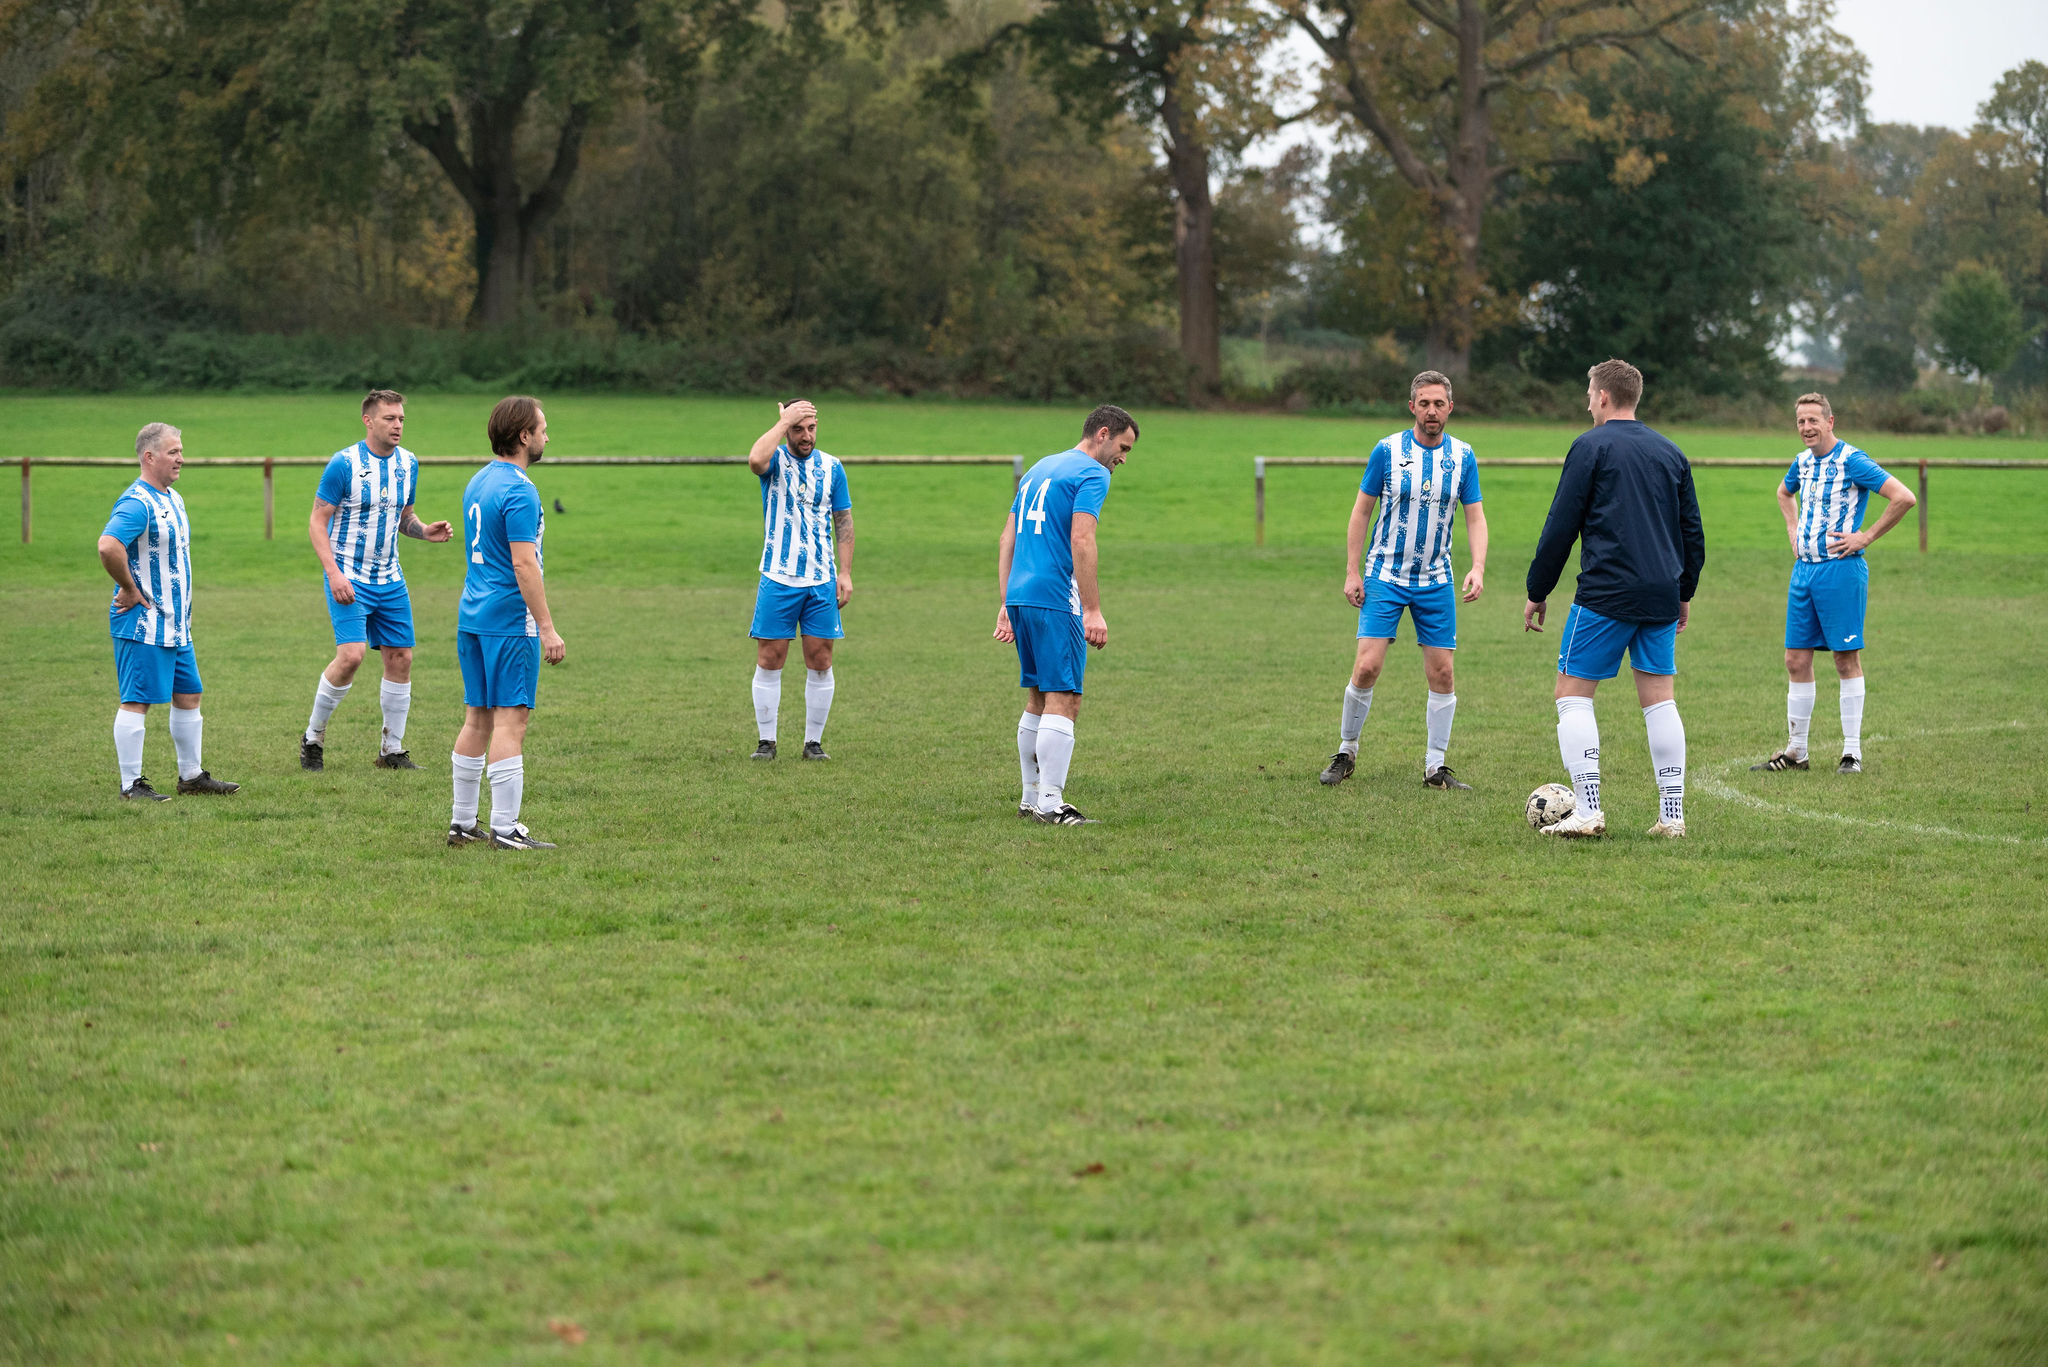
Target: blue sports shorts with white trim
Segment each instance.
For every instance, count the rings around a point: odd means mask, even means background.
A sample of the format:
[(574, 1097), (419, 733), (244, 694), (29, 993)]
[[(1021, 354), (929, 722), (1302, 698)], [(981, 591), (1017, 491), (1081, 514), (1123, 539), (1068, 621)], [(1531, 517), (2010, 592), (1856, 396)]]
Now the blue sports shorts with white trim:
[(1788, 590), (1785, 642), (1786, 649), (1822, 649), (1834, 652), (1861, 650), (1866, 644), (1864, 628), (1868, 594), (1868, 563), (1859, 555), (1820, 562), (1796, 561)]
[(760, 578), (750, 637), (759, 640), (788, 640), (800, 635), (817, 639), (841, 639), (844, 633), (836, 596), (836, 581), (814, 586), (792, 586), (782, 584), (765, 576)]
[(1624, 648), (1634, 670), (1653, 675), (1675, 675), (1675, 638), (1678, 623), (1644, 624), (1614, 620), (1574, 603), (1570, 609), (1563, 631), (1557, 672), (1583, 680), (1604, 680), (1617, 676)]
[(1066, 610), (1014, 605), (1005, 608), (1015, 637), (1020, 667), (1020, 686), (1051, 692), (1083, 693), (1087, 648), (1081, 617)]
[(116, 637), (113, 642), (120, 699), (122, 703), (169, 704), (174, 694), (200, 694), (203, 690), (193, 646), (188, 644), (181, 647), (159, 646)]
[(537, 684), (542, 652), (537, 637), (485, 635), (458, 631), (457, 636), (457, 656), (463, 678), (465, 706), (476, 707), (537, 707)]
[(1394, 640), (1404, 607), (1411, 617), (1419, 645), (1433, 648), (1456, 649), (1456, 591), (1451, 583), (1411, 587), (1396, 585), (1374, 577), (1365, 579), (1366, 600), (1361, 608), (1357, 637)]
[(352, 581), (353, 601), (348, 604), (336, 603), (330, 585), (323, 574), (323, 587), (330, 614), (336, 644), (365, 642), (370, 648), (395, 647), (411, 648), (416, 644), (408, 588), (404, 581), (386, 584), (365, 584)]

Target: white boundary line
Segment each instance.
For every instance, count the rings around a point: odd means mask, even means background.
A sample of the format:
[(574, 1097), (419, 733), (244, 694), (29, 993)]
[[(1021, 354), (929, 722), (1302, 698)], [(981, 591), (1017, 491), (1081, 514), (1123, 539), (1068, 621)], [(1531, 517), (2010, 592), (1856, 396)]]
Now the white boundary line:
[[(1702, 770), (1700, 785), (1705, 792), (1720, 799), (1761, 810), (1843, 824), (1907, 832), (1913, 834), (1987, 843), (2026, 846), (2048, 843), (2048, 839), (1961, 831), (1939, 826), (1811, 810), (1760, 798), (1731, 787), (1722, 775), (1763, 759), (1740, 757)], [(1931, 736), (2031, 729), (2023, 722), (2012, 722), (1957, 728), (1923, 729), (1892, 736), (1875, 735), (1865, 738), (1870, 743)]]

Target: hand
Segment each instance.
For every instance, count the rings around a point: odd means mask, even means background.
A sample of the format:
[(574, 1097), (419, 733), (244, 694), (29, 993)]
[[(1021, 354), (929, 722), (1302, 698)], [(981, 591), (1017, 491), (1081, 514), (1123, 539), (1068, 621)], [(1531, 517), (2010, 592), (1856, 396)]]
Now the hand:
[(1344, 593), (1346, 600), (1354, 607), (1362, 607), (1365, 599), (1365, 589), (1361, 574), (1355, 571), (1351, 571), (1346, 574)]
[(566, 655), (566, 644), (563, 638), (550, 626), (541, 629), (540, 636), (544, 661), (551, 665), (562, 663)]
[(138, 586), (133, 587), (123, 586), (119, 588), (113, 602), (113, 608), (118, 613), (126, 613), (139, 604), (155, 607), (152, 601)]
[(1463, 601), (1469, 603), (1477, 601), (1483, 593), (1484, 587), (1483, 568), (1475, 566), (1468, 572), (1463, 581)]
[(837, 577), (837, 605), (843, 608), (850, 599), (853, 591), (853, 582), (849, 572), (841, 572)]
[(327, 572), (327, 579), (330, 593), (335, 603), (343, 605), (352, 604), (355, 596), (353, 586), (346, 576), (337, 570)]
[(1099, 610), (1083, 612), (1083, 621), (1084, 637), (1089, 645), (1099, 649), (1107, 646), (1108, 630), (1105, 617)]
[(815, 406), (807, 400), (799, 400), (787, 405), (778, 404), (779, 425), (785, 429), (798, 425), (816, 416)]
[(1683, 632), (1688, 624), (1690, 612), (1690, 606), (1689, 601), (1681, 601), (1676, 627), (1676, 632)]
[(1868, 533), (1859, 531), (1851, 532), (1830, 532), (1828, 536), (1830, 555), (1839, 558), (1846, 558), (1864, 550), (1874, 540)]
[(1015, 634), (1007, 614), (1007, 608), (999, 608), (993, 635), (995, 640), (1005, 643), (1012, 643), (1015, 639)]
[(1547, 602), (1539, 602), (1531, 600), (1526, 602), (1524, 616), (1525, 631), (1541, 632), (1546, 619), (1547, 609)]
[(422, 535), (425, 540), (438, 543), (450, 540), (452, 536), (452, 524), (446, 520), (442, 520), (425, 525)]

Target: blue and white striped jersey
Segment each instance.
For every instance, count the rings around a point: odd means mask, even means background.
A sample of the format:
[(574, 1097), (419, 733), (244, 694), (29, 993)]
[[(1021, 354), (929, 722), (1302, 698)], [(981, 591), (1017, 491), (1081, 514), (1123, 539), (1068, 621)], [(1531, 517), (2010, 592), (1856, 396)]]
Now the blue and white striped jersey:
[(1814, 563), (1843, 557), (1829, 550), (1829, 533), (1859, 531), (1870, 493), (1880, 489), (1891, 477), (1864, 452), (1838, 440), (1830, 451), (1820, 455), (1804, 449), (1796, 456), (1783, 481), (1785, 490), (1801, 495), (1796, 537), (1797, 559)]
[(415, 500), (418, 472), (417, 458), (400, 445), (387, 457), (378, 455), (361, 441), (334, 454), (322, 475), (316, 498), (337, 507), (327, 527), (338, 567), (352, 582), (368, 584), (403, 583), (403, 575), (397, 552), (399, 516)]
[(110, 600), (110, 632), (113, 637), (159, 646), (182, 647), (191, 644), (192, 569), (190, 555), (190, 525), (181, 496), (172, 490), (159, 490), (138, 477), (117, 500), (102, 534), (120, 540), (126, 548), (131, 576), (150, 601), (138, 604), (124, 613), (115, 611)]
[(1371, 453), (1359, 491), (1379, 500), (1378, 516), (1369, 541), (1363, 575), (1407, 588), (1450, 583), (1453, 509), (1482, 500), (1473, 447), (1446, 434), (1434, 448), (1420, 443), (1410, 428), (1384, 438)]
[(851, 503), (843, 464), (818, 448), (805, 460), (797, 461), (785, 445), (777, 447), (766, 472), (760, 476), (764, 517), (764, 544), (759, 573), (775, 582), (794, 587), (808, 587), (835, 582), (833, 514), (850, 510)]

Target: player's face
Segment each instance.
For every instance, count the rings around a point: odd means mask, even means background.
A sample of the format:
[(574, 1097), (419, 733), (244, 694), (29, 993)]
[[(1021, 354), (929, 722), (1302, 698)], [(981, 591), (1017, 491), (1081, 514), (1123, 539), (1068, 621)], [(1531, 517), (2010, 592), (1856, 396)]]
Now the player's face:
[(530, 463), (538, 463), (543, 457), (544, 451), (549, 439), (544, 411), (536, 410), (536, 425), (525, 434), (522, 440), (523, 450)]
[(404, 423), (404, 410), (402, 405), (383, 404), (363, 415), (363, 420), (369, 440), (375, 446), (382, 448), (394, 447), (401, 441)]
[(1411, 398), (1409, 407), (1421, 434), (1432, 442), (1441, 435), (1453, 406), (1451, 398), (1443, 385), (1427, 385), (1420, 388)]
[(145, 450), (138, 461), (144, 477), (161, 487), (169, 487), (179, 476), (184, 456), (181, 435), (173, 435), (167, 438), (167, 444), (160, 449)]
[(1137, 439), (1136, 434), (1128, 429), (1111, 438), (1106, 427), (1098, 430), (1096, 440), (1100, 443), (1105, 444), (1109, 458), (1109, 467), (1113, 469), (1125, 462)]
[(1797, 430), (1806, 446), (1816, 452), (1824, 452), (1832, 448), (1834, 441), (1834, 420), (1817, 405), (1799, 405), (1795, 410)]
[(788, 445), (793, 455), (800, 459), (806, 458), (815, 449), (817, 433), (817, 419), (813, 416), (788, 429)]

